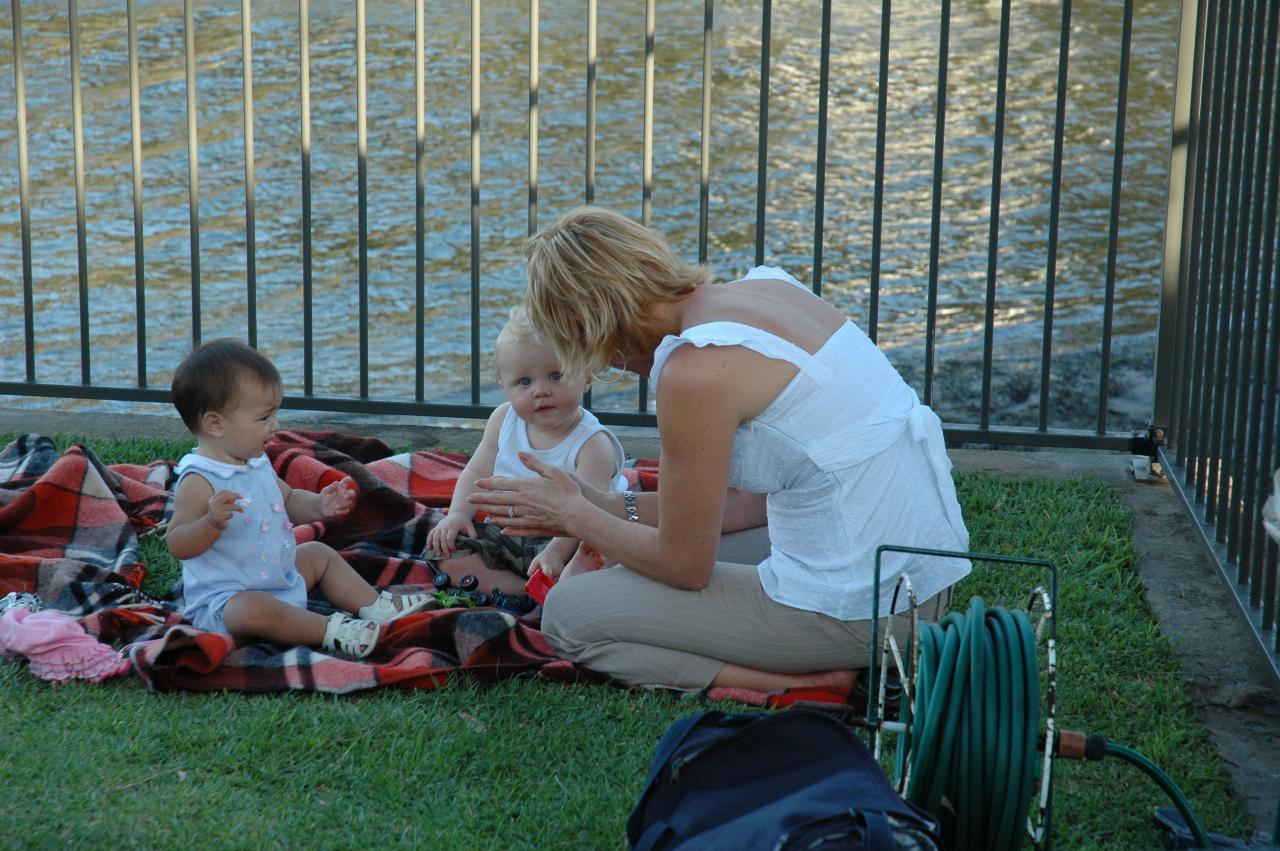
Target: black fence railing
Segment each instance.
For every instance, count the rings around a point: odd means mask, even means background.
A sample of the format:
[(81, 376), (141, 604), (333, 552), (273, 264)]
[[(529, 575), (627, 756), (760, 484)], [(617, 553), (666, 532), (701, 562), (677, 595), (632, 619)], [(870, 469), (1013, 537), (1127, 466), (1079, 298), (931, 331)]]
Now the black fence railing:
[(1185, 5), (1175, 125), (1175, 154), (1165, 266), (1165, 292), (1160, 363), (1164, 377), (1157, 394), (1157, 416), (1170, 427), (1163, 457), (1180, 492), (1201, 525), (1206, 543), (1270, 657), (1273, 669), (1280, 673), (1280, 633), (1277, 629), (1277, 547), (1264, 530), (1262, 514), (1280, 458), (1276, 443), (1280, 396), (1280, 303), (1277, 273), (1277, 202), (1280, 197), (1280, 112), (1277, 75), (1279, 9), (1269, 0), (1188, 1)]
[[(1163, 223), (1169, 116), (1157, 81), (1171, 62), (1170, 14), (1138, 16), (1131, 0), (1085, 22), (1073, 17), (1072, 2), (914, 5), (702, 3), (698, 10), (581, 8), (473, 0), (465, 38), (444, 35), (423, 0), (413, 3), (413, 40), (398, 8), (242, 0), (238, 14), (193, 3), (70, 0), (63, 13), (10, 0), (13, 144), (4, 154), (16, 177), (15, 196), (0, 209), (0, 228), (14, 235), (0, 262), (11, 263), (10, 321), (0, 395), (164, 403), (168, 373), (187, 345), (228, 329), (278, 356), (291, 387), (285, 406), (310, 410), (478, 418), (490, 411), (484, 348), (519, 289), (519, 241), (552, 212), (583, 200), (635, 208), (618, 157), (639, 166), (638, 218), (666, 231), (680, 250), (723, 267), (785, 262), (864, 327), (944, 420), (952, 442), (1130, 449), (1133, 428), (1150, 420), (1150, 401), (1117, 408), (1112, 346), (1120, 337), (1142, 349), (1156, 324), (1158, 277), (1146, 246)], [(608, 424), (653, 424), (652, 401), (642, 380), (592, 402)], [(54, 90), (71, 91), (69, 132), (50, 130)], [(1134, 91), (1159, 127), (1132, 146)], [(465, 129), (441, 118), (454, 84), (465, 91)], [(341, 121), (355, 175), (337, 180), (336, 128)], [(130, 217), (102, 225), (109, 198), (130, 194)], [(74, 198), (74, 221), (47, 213), (51, 192)], [(101, 105), (112, 74), (127, 79), (126, 93)], [(100, 127), (126, 111), (129, 118), (107, 145)], [(127, 148), (128, 159), (106, 167), (94, 151)], [(467, 138), (465, 155), (441, 153), (446, 136)], [(525, 183), (517, 228), (509, 188)], [(528, 107), (511, 107), (519, 75)], [(58, 165), (65, 145), (73, 151), (73, 168)], [(385, 187), (413, 188), (388, 202)], [(355, 268), (335, 273), (335, 254)], [(621, 154), (621, 135), (640, 142)], [(174, 221), (187, 233), (176, 249)]]

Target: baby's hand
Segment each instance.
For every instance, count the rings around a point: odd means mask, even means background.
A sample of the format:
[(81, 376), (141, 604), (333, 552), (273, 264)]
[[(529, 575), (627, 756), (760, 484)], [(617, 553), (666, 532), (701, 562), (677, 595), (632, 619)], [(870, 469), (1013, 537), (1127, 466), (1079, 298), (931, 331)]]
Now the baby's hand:
[(353, 481), (350, 477), (346, 477), (340, 481), (329, 484), (319, 492), (320, 502), (320, 507), (325, 519), (338, 519), (347, 516), (354, 506), (356, 499), (356, 489)]
[(528, 575), (532, 576), (535, 570), (540, 569), (548, 578), (556, 579), (565, 568), (565, 563), (562, 557), (551, 547), (545, 547), (532, 560), (528, 569)]
[(233, 513), (243, 512), (243, 506), (239, 503), (240, 495), (234, 492), (222, 490), (217, 492), (209, 499), (207, 515), (208, 522), (217, 529), (224, 530), (228, 527)]
[(471, 519), (460, 512), (449, 512), (429, 533), (427, 541), (428, 545), (439, 558), (447, 558), (452, 557), (456, 550), (456, 540), (460, 533), (464, 533), (470, 537), (475, 537), (476, 533), (474, 525)]

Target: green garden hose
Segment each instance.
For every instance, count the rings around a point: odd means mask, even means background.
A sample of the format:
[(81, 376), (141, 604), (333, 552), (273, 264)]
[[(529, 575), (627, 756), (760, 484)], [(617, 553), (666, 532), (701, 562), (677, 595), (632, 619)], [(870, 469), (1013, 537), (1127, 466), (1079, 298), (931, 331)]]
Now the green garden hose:
[(1199, 847), (1204, 848), (1213, 847), (1205, 829), (1195, 815), (1187, 798), (1167, 774), (1141, 753), (1122, 745), (1106, 742), (1103, 748), (1104, 755), (1119, 758), (1138, 767), (1151, 777), (1166, 793), (1174, 803)]
[(955, 848), (1012, 849), (1020, 846), (1035, 777), (1040, 699), (1033, 629), (1026, 613), (997, 608), (987, 611), (981, 598), (973, 597), (967, 615), (952, 611), (940, 623), (920, 625), (920, 659), (913, 716), (911, 766), (906, 798), (940, 818), (945, 846)]
[[(1039, 757), (1040, 690), (1034, 630), (1026, 612), (985, 607), (982, 598), (973, 597), (966, 614), (951, 612), (938, 624), (920, 624), (919, 662), (910, 731), (909, 773), (905, 797), (939, 819), (946, 848), (1015, 849), (1023, 844)], [(1212, 847), (1207, 835), (1183, 793), (1164, 772), (1142, 754), (1099, 737), (1064, 731), (1054, 735), (1054, 754), (1069, 758), (1120, 758), (1142, 769), (1168, 794), (1200, 847)]]

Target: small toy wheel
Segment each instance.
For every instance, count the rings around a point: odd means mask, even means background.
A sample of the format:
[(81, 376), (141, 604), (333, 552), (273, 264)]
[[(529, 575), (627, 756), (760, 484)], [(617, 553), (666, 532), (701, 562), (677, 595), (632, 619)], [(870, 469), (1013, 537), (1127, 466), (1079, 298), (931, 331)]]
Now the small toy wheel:
[(464, 591), (475, 591), (479, 585), (479, 579), (473, 574), (467, 574), (462, 577), (457, 584), (457, 589)]
[(441, 572), (432, 577), (433, 586), (438, 590), (443, 590), (448, 589), (451, 583), (451, 578), (447, 573)]

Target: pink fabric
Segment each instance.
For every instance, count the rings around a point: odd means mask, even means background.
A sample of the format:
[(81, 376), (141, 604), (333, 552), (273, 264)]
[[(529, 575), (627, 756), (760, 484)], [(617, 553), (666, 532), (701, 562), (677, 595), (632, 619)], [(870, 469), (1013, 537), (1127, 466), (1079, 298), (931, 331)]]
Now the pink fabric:
[(22, 608), (7, 609), (0, 618), (0, 652), (8, 658), (27, 658), (30, 662), (31, 672), (42, 679), (63, 683), (76, 678), (96, 683), (131, 670), (131, 662), (86, 632), (82, 625), (68, 614), (53, 609), (34, 613)]

